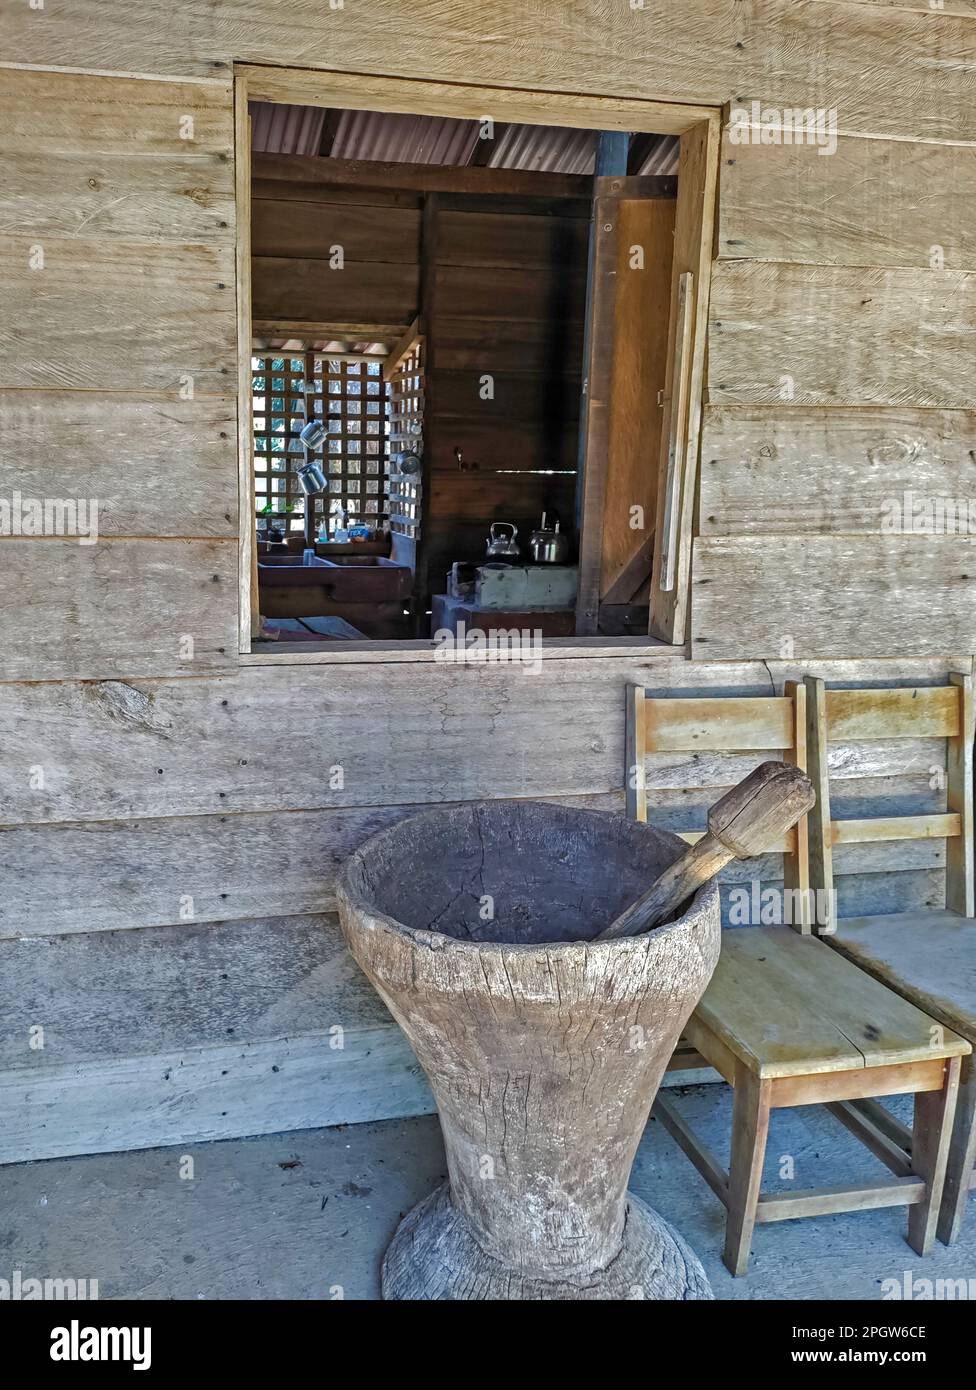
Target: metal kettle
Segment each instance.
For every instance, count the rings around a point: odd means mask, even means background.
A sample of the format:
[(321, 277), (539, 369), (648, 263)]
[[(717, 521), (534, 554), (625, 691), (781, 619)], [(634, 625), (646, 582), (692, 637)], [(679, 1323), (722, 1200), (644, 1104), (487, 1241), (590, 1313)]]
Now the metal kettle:
[[(520, 551), (516, 539), (518, 532), (517, 527), (513, 523), (497, 522), (490, 525), (486, 554), (488, 559), (519, 559)], [(495, 534), (503, 528), (507, 528), (511, 535)]]
[(552, 528), (546, 528), (546, 513), (542, 514), (541, 527), (531, 533), (529, 546), (532, 559), (535, 563), (562, 564), (569, 559), (569, 537), (560, 531), (560, 522), (557, 515)]

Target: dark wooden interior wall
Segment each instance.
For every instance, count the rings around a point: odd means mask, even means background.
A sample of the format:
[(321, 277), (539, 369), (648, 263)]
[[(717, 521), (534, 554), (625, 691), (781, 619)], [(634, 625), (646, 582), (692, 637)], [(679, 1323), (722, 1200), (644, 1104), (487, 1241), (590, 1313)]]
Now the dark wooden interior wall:
[(341, 188), (292, 176), (314, 161), (262, 155), (255, 160), (252, 187), (252, 315), (258, 321), (408, 325), (417, 311), (419, 296), (421, 216), (422, 197), (419, 193), (379, 188)]
[[(575, 484), (589, 204), (584, 200), (480, 195), (361, 187), (337, 188), (331, 178), (315, 184), (306, 158), (258, 156), (252, 190), (253, 318), (258, 321), (408, 324), (422, 310), (427, 337), (429, 373), (425, 425), (428, 467), (421, 560), (431, 592), (443, 591), (445, 573), (454, 559), (481, 559), (491, 521), (513, 521), (523, 543), (545, 508), (557, 508), (565, 524), (571, 521)], [(342, 249), (342, 268), (331, 268), (336, 246)]]
[[(431, 371), (425, 424), (430, 468), (425, 514), (424, 555), (429, 591), (443, 592), (445, 573), (453, 561), (483, 559), (489, 523), (508, 520), (517, 526), (523, 547), (545, 508), (557, 509), (565, 524), (571, 524), (575, 486), (589, 207), (581, 202), (484, 200), (439, 194), (434, 219), (430, 303), (425, 308)], [(465, 468), (459, 468), (455, 450), (460, 450)]]

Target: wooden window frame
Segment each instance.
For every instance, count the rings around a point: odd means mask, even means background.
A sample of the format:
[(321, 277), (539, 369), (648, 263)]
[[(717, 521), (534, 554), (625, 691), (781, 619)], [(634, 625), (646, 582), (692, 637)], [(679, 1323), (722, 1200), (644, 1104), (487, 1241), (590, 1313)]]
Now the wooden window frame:
[[(656, 561), (650, 618), (653, 637), (545, 639), (544, 654), (554, 657), (608, 655), (673, 657), (685, 648), (710, 275), (716, 234), (718, 166), (722, 111), (710, 106), (381, 77), (346, 72), (234, 64), (239, 394), (238, 423), (240, 514), (246, 521), (239, 538), (240, 650), (243, 660), (257, 664), (288, 662), (331, 663), (347, 660), (432, 660), (434, 641), (349, 643), (326, 653), (251, 652), (252, 615), (257, 613), (253, 469), (251, 445), (251, 346), (252, 342), (250, 214), (251, 150), (248, 101), (483, 120), (488, 113), (503, 113), (507, 122), (673, 135), (681, 138), (672, 313), (674, 326), (679, 275), (692, 273), (692, 304), (683, 377), (671, 383), (671, 356), (664, 408), (661, 489), (670, 476), (669, 515), (678, 514), (670, 526), (674, 547), (674, 589), (662, 594)], [(655, 552), (659, 555), (664, 508), (658, 506)], [(668, 449), (674, 461), (668, 471)]]

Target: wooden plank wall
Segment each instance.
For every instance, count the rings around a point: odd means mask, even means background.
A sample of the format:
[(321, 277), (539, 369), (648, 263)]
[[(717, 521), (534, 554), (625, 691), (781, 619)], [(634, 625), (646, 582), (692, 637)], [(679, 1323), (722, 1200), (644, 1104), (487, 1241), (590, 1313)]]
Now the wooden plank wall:
[(232, 94), (227, 84), (128, 81), (0, 70), (0, 156), (6, 173), (0, 187), (0, 280), (5, 331), (0, 342), (0, 409), (5, 499), (71, 500), (97, 506), (98, 544), (60, 535), (1, 536), (0, 552), (8, 574), (0, 635), (0, 672), (5, 680), (189, 674), (236, 666), (237, 546), (233, 160)]
[[(4, 808), (0, 853), (4, 866), (0, 935), (36, 935), (266, 916), (331, 908), (337, 863), (371, 832), (427, 804), (485, 798), (549, 798), (622, 811), (624, 774), (624, 689), (639, 681), (654, 695), (768, 695), (808, 671), (840, 684), (944, 684), (949, 664), (943, 661), (831, 663), (695, 663), (669, 657), (588, 659), (545, 657), (539, 671), (426, 663), (250, 666), (235, 676), (126, 682), (0, 683), (0, 803)], [(831, 748), (835, 814), (846, 816), (934, 811), (933, 770), (944, 757), (944, 742), (921, 739), (892, 745), (851, 743)], [(846, 914), (933, 902), (943, 884), (944, 843), (846, 846), (834, 861)], [(649, 759), (649, 818), (672, 829), (702, 829), (705, 806), (747, 770), (741, 755), (669, 755)], [(772, 883), (782, 874), (778, 858), (770, 855), (760, 871)]]
[[(911, 650), (922, 656), (976, 649), (976, 226), (976, 146), (839, 136), (832, 154), (813, 145), (738, 143), (728, 133), (723, 147), (718, 252), (711, 295), (708, 398), (702, 444), (699, 534), (693, 556), (692, 635), (694, 656), (852, 656)], [(936, 496), (960, 501), (961, 525), (898, 534), (896, 523)]]
[[(933, 14), (926, 5), (812, 0), (660, 0), (606, 9), (597, 34), (585, 0), (503, 0), (458, 22), (455, 0), (396, 9), (374, 0), (327, 12), (317, 0), (136, 1), (124, 7), (80, 0), (67, 7), (3, 3), (5, 51), (18, 66), (0, 70), (0, 144), (4, 157), (1, 312), (8, 326), (0, 354), (7, 485), (46, 494), (53, 467), (59, 496), (103, 495), (106, 543), (66, 557), (64, 539), (0, 539), (7, 579), (1, 622), (0, 743), (6, 932), (36, 934), (313, 910), (329, 903), (334, 861), (381, 820), (442, 799), (493, 796), (621, 797), (624, 684), (638, 678), (657, 691), (763, 694), (810, 669), (837, 683), (944, 681), (945, 656), (914, 661), (923, 633), (887, 628), (888, 662), (759, 661), (769, 643), (746, 626), (749, 661), (545, 660), (542, 673), (401, 663), (236, 668), (236, 463), (231, 64), (236, 60), (362, 72), (508, 84), (532, 92), (577, 91), (722, 104), (743, 93), (777, 106), (834, 106), (866, 178), (850, 185), (822, 157), (801, 181), (838, 179), (830, 199), (801, 199), (786, 231), (794, 154), (767, 148), (756, 188), (722, 158), (722, 219), (710, 350), (713, 383), (728, 390), (710, 403), (705, 473), (713, 472), (695, 568), (713, 547), (754, 541), (747, 471), (707, 460), (775, 458), (809, 514), (828, 492), (824, 543), (862, 509), (878, 474), (860, 468), (863, 455), (902, 478), (916, 439), (930, 479), (954, 479), (970, 466), (972, 374), (937, 353), (929, 324), (947, 325), (951, 347), (966, 346), (973, 197), (968, 142), (976, 141), (976, 24), (965, 0)], [(913, 906), (939, 890), (938, 846), (919, 845), (909, 867), (860, 858), (841, 881), (847, 911)], [(927, 810), (932, 750), (920, 746), (906, 765), (878, 750), (838, 752), (838, 769), (860, 767), (860, 795)], [(656, 768), (651, 814), (695, 814), (705, 771)], [(809, 365), (803, 399), (790, 406), (769, 397), (770, 372), (787, 349)], [(779, 353), (748, 340), (738, 295), (748, 281), (781, 340)], [(943, 184), (945, 271), (918, 259), (931, 232), (936, 171)], [(881, 358), (870, 345), (893, 343), (894, 400), (880, 400)], [(757, 513), (791, 527), (773, 473)], [(912, 379), (898, 332), (929, 351)], [(807, 599), (797, 590), (784, 625), (802, 636)], [(43, 623), (29, 630), (17, 604), (42, 594)], [(880, 217), (890, 179), (907, 210)], [(834, 360), (803, 321), (803, 306), (816, 317)], [(340, 764), (348, 771), (341, 794), (321, 774)], [(197, 635), (192, 663), (175, 640), (186, 628)], [(911, 176), (911, 155), (931, 161), (928, 181)], [(43, 245), (46, 270), (27, 270), (31, 246)], [(269, 846), (278, 846), (281, 876), (268, 875)], [(751, 615), (774, 583), (767, 570)], [(847, 846), (851, 860), (880, 848)], [(699, 638), (718, 627), (697, 619)]]

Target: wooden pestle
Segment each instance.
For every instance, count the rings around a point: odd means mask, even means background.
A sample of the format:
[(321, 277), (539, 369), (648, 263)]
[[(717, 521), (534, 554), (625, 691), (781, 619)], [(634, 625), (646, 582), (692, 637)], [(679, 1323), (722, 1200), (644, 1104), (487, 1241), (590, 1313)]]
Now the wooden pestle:
[(790, 764), (770, 760), (760, 765), (709, 809), (707, 834), (670, 865), (645, 894), (629, 905), (594, 941), (610, 940), (643, 933), (667, 921), (680, 906), (734, 858), (747, 858), (766, 852), (784, 836), (816, 802), (812, 784), (801, 770)]

